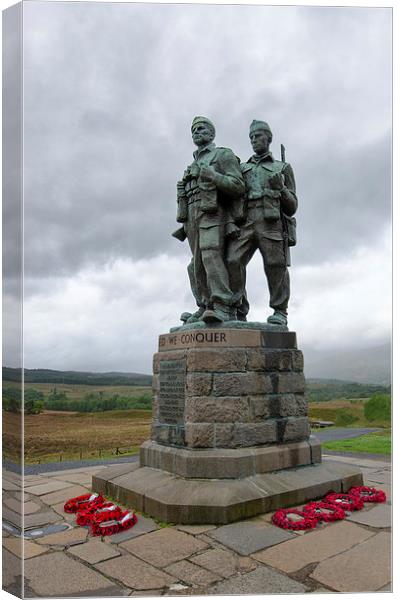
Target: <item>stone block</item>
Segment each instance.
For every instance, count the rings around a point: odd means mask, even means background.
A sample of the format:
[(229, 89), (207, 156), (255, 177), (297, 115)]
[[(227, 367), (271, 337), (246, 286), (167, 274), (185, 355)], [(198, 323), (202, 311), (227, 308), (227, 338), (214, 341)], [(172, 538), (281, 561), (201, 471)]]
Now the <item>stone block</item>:
[(240, 348), (230, 349), (221, 348), (213, 349), (191, 349), (187, 355), (187, 371), (190, 372), (232, 372), (245, 371), (246, 365), (246, 354), (245, 350)]
[(298, 350), (293, 350), (292, 353), (292, 367), (293, 371), (303, 372), (304, 368), (304, 359), (302, 351)]
[(208, 373), (188, 373), (186, 380), (186, 392), (187, 396), (206, 396), (210, 395), (212, 387), (212, 375)]
[(320, 463), (322, 460), (322, 453), (321, 444), (319, 440), (314, 435), (310, 435), (309, 442), (311, 454), (311, 462), (314, 463)]
[(283, 417), (298, 417), (307, 416), (308, 408), (307, 401), (304, 395), (296, 394), (283, 394), (279, 396), (279, 412), (278, 416)]
[(250, 413), (252, 421), (261, 420), (273, 417), (278, 415), (278, 397), (273, 395), (267, 395), (249, 396)]
[(234, 442), (240, 446), (253, 446), (265, 444), (274, 443), (277, 441), (277, 424), (275, 420), (270, 419), (262, 423), (236, 423), (234, 430)]
[(278, 442), (287, 442), (303, 440), (308, 438), (310, 434), (310, 429), (309, 422), (307, 417), (288, 417), (286, 418), (277, 419), (278, 437)]
[(276, 388), (276, 392), (281, 394), (288, 393), (301, 394), (305, 393), (305, 379), (303, 373), (289, 372), (281, 373), (277, 374)]
[(185, 435), (186, 443), (188, 447), (197, 448), (214, 447), (214, 425), (209, 423), (187, 423), (185, 429)]
[(235, 446), (234, 433), (234, 424), (230, 423), (223, 424), (215, 424), (215, 441), (214, 445), (218, 448), (231, 448)]
[(247, 398), (237, 397), (217, 397), (212, 396), (208, 397), (191, 397), (187, 399), (185, 417), (188, 422), (204, 422), (233, 423), (237, 421), (247, 422), (250, 418), (249, 407), (249, 402)]
[(215, 396), (234, 396), (255, 395), (272, 393), (273, 389), (270, 375), (263, 373), (251, 371), (253, 372), (241, 373), (214, 374), (214, 378), (213, 391)]
[(152, 378), (152, 390), (154, 394), (158, 394), (159, 392), (160, 387), (159, 384), (159, 375), (155, 374)]
[(292, 350), (271, 350), (263, 348), (255, 348), (253, 349), (248, 349), (247, 352), (248, 359), (247, 366), (247, 370), (262, 371), (288, 371), (292, 369)]
[(159, 352), (153, 355), (153, 375), (159, 376), (160, 370), (160, 361), (181, 360), (185, 358), (187, 354), (186, 350), (172, 350), (165, 352)]

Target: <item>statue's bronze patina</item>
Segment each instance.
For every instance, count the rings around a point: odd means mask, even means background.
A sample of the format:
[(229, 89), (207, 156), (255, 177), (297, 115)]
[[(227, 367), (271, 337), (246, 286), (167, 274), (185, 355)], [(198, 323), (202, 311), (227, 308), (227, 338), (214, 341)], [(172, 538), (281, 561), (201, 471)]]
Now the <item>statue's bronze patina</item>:
[(293, 170), (284, 160), (276, 160), (269, 150), (272, 139), (271, 129), (265, 121), (252, 121), (249, 135), (254, 153), (249, 160), (241, 165), (238, 159), (230, 149), (214, 146), (215, 127), (207, 117), (195, 117), (191, 126), (192, 137), (197, 149), (194, 153), (194, 161), (186, 168), (182, 180), (177, 183), (178, 210), (177, 219), (183, 226), (172, 235), (181, 240), (187, 238), (192, 252), (192, 259), (188, 267), (190, 283), (198, 308), (195, 313), (183, 313), (180, 318), (186, 325), (238, 321), (246, 321), (249, 308), (245, 290), (246, 268), (255, 251), (259, 249), (262, 255), (270, 296), (270, 305), (274, 312), (267, 320), (270, 325), (287, 326), (287, 312), (290, 290), (288, 267), (290, 260), (289, 246), (295, 245), (296, 241), (294, 215), (297, 209), (297, 200)]
[(188, 269), (192, 291), (199, 309), (186, 319), (182, 316), (189, 324), (201, 320), (207, 323), (236, 320), (236, 308), (225, 260), (227, 241), (239, 232), (236, 223), (239, 219), (242, 206), (241, 199), (244, 193), (244, 183), (238, 159), (230, 149), (215, 146), (213, 141), (215, 137), (215, 129), (213, 123), (205, 117), (196, 117), (193, 121), (191, 129), (192, 137), (197, 149), (194, 153), (194, 161), (185, 171), (182, 180), (177, 183), (178, 209), (177, 220), (184, 224), (183, 228), (188, 240), (192, 253), (192, 259)]

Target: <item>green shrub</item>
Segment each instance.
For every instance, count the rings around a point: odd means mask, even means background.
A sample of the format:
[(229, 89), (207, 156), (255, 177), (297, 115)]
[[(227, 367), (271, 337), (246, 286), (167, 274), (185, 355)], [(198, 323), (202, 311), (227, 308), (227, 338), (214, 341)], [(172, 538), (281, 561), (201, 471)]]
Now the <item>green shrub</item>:
[(371, 397), (366, 403), (364, 409), (364, 414), (366, 419), (371, 422), (378, 421), (391, 421), (391, 395), (384, 395), (378, 394)]
[(343, 427), (351, 425), (357, 421), (358, 417), (349, 411), (348, 411), (344, 409), (339, 409), (336, 413), (335, 425)]

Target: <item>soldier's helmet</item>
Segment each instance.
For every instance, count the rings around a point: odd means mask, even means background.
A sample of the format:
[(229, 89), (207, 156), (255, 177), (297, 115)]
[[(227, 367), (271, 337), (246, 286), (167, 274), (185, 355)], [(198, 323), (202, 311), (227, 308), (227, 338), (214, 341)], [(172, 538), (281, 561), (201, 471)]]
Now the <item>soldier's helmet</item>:
[(270, 127), (268, 123), (264, 121), (257, 120), (253, 120), (250, 126), (249, 136), (253, 131), (259, 130), (263, 130), (267, 131), (271, 140), (272, 140), (272, 132)]
[(193, 119), (191, 127), (191, 132), (195, 125), (199, 123), (203, 123), (210, 127), (214, 135), (215, 135), (215, 127), (211, 120), (206, 117), (202, 116), (197, 116)]

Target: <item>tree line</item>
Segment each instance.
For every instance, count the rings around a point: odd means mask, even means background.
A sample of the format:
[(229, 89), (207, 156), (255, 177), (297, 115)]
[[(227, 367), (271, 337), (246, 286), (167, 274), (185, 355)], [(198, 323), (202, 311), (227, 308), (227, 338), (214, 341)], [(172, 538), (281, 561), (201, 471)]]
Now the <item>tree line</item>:
[[(59, 391), (55, 387), (46, 397), (44, 393), (32, 388), (26, 388), (24, 395), (24, 409), (26, 414), (38, 414), (44, 410), (52, 410), (78, 412), (100, 412), (114, 410), (139, 409), (144, 410), (150, 410), (152, 406), (152, 397), (150, 393), (144, 393), (138, 396), (132, 397), (125, 397), (116, 393), (110, 396), (106, 396), (102, 391), (88, 393), (81, 399), (70, 399), (65, 391)], [(6, 386), (3, 390), (3, 409), (12, 412), (20, 412), (22, 400), (21, 389)]]

